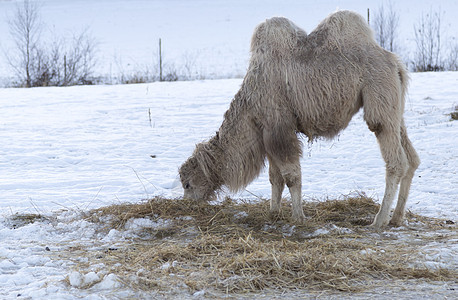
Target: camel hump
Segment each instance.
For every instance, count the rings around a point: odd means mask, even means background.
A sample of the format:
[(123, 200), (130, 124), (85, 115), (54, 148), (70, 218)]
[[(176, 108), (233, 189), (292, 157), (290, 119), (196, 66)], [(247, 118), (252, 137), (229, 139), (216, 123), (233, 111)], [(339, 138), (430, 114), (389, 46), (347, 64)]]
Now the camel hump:
[(328, 39), (343, 40), (347, 42), (355, 42), (359, 43), (362, 41), (370, 42), (374, 41), (374, 37), (372, 29), (368, 25), (366, 20), (359, 14), (355, 12), (347, 10), (341, 10), (343, 11), (338, 11), (331, 14), (320, 23), (317, 27), (315, 31), (320, 30), (326, 30), (328, 33)]
[[(306, 32), (290, 20), (284, 17), (273, 17), (261, 23), (255, 28), (251, 42), (251, 50), (252, 54), (272, 54), (275, 56), (286, 56), (297, 50), (302, 51), (309, 46), (307, 42), (308, 36)], [(320, 41), (316, 41), (318, 46), (326, 44), (333, 48), (340, 48), (340, 45), (358, 45), (360, 46), (369, 44), (376, 45), (372, 30), (362, 16), (357, 13), (346, 10), (342, 10), (331, 14), (320, 23), (310, 36), (319, 37)]]
[(306, 32), (291, 21), (284, 17), (275, 17), (268, 19), (257, 26), (254, 31), (251, 42), (251, 49), (252, 53), (259, 52), (263, 53), (267, 52), (290, 53), (297, 47), (301, 40), (304, 40), (307, 36)]

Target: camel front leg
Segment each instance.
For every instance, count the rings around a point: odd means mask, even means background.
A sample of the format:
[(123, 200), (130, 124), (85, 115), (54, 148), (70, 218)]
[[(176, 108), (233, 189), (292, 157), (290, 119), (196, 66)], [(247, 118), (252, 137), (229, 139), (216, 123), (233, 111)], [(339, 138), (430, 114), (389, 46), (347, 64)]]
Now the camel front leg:
[(295, 164), (291, 163), (283, 165), (280, 168), (281, 172), (286, 184), (288, 187), (291, 195), (292, 205), (292, 217), (293, 221), (300, 224), (305, 222), (305, 216), (303, 212), (302, 202), (301, 183), (302, 183), (301, 178), (301, 173), (300, 164), (298, 160)]
[[(292, 217), (295, 222), (302, 223), (305, 219), (302, 206), (301, 189), (301, 176), (300, 159), (301, 147), (294, 127), (287, 123), (281, 124), (275, 119), (277, 122), (271, 122), (276, 126), (266, 126), (263, 132), (263, 138), (264, 144), (269, 160), (273, 163), (272, 176), (273, 181), (272, 188), (272, 196), (271, 209), (276, 210), (280, 208), (281, 192), (285, 183), (288, 187), (291, 195), (292, 203)], [(288, 120), (294, 118), (282, 115), (280, 119)], [(283, 180), (279, 179), (278, 173), (280, 173)]]
[(305, 216), (303, 212), (302, 203), (301, 185), (300, 183), (289, 187), (292, 203), (292, 217), (295, 222), (301, 224), (305, 222)]
[(268, 156), (269, 164), (269, 178), (272, 188), (272, 192), (270, 204), (270, 212), (273, 214), (278, 214), (281, 209), (281, 198), (283, 190), (284, 190), (285, 182), (279, 168), (272, 159)]

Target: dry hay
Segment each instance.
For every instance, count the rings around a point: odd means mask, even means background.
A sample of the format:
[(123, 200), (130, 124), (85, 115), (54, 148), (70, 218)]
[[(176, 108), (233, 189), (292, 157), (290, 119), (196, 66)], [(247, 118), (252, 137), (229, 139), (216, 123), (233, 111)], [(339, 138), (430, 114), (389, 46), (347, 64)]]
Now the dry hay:
[[(154, 198), (139, 204), (127, 204), (110, 206), (91, 211), (87, 217), (91, 222), (101, 222), (105, 231), (113, 229), (124, 230), (125, 224), (132, 218), (150, 218), (154, 220), (171, 220), (166, 227), (145, 229), (144, 236), (118, 247), (89, 252), (82, 249), (71, 254), (78, 257), (87, 256), (87, 262), (78, 266), (82, 269), (101, 262), (133, 289), (163, 291), (187, 288), (192, 292), (204, 289), (231, 293), (254, 292), (265, 289), (294, 290), (300, 289), (309, 290), (325, 289), (344, 291), (355, 291), (367, 288), (379, 280), (396, 279), (454, 280), (458, 276), (457, 270), (418, 268), (416, 244), (397, 239), (385, 234), (377, 233), (367, 227), (378, 210), (378, 205), (370, 198), (361, 193), (355, 197), (347, 197), (342, 200), (330, 200), (323, 202), (306, 202), (303, 207), (307, 220), (306, 225), (295, 225), (290, 221), (291, 209), (289, 204), (284, 203), (282, 213), (274, 216), (269, 215), (268, 200), (252, 203), (227, 199), (218, 205), (179, 199)], [(448, 225), (442, 220), (425, 218), (409, 213), (407, 217), (409, 223), (420, 225), (421, 231), (413, 228), (402, 229), (405, 235), (414, 234), (417, 240), (423, 230), (446, 228), (456, 237), (456, 225)]]
[(40, 214), (29, 213), (25, 214), (19, 214), (17, 213), (10, 216), (5, 219), (5, 225), (10, 228), (14, 229), (31, 224), (35, 223), (36, 222), (46, 222), (50, 220), (46, 217)]
[[(195, 226), (204, 231), (219, 231), (223, 225), (223, 231), (227, 232), (231, 228), (235, 230), (250, 231), (260, 231), (267, 224), (271, 224), (278, 228), (279, 224), (284, 225), (295, 224), (291, 218), (291, 205), (285, 201), (282, 202), (282, 209), (279, 215), (271, 215), (268, 208), (270, 203), (266, 200), (256, 202), (241, 200), (234, 201), (228, 197), (221, 204), (213, 204), (185, 199), (167, 199), (158, 197), (138, 204), (123, 204), (104, 207), (90, 212), (90, 220), (97, 222), (101, 217), (110, 216), (111, 220), (107, 225), (107, 229), (116, 228), (121, 230), (129, 219), (138, 218), (170, 219), (174, 220), (175, 228), (182, 226)], [(305, 215), (307, 219), (305, 224), (300, 226), (302, 230), (316, 229), (325, 224), (330, 223), (344, 227), (354, 227), (358, 225), (369, 225), (378, 209), (378, 205), (370, 198), (360, 193), (355, 197), (347, 197), (343, 200), (329, 200), (322, 202), (318, 201), (308, 202), (303, 206)]]
[(450, 113), (451, 119), (452, 120), (458, 120), (458, 106), (455, 106), (455, 111), (454, 111)]

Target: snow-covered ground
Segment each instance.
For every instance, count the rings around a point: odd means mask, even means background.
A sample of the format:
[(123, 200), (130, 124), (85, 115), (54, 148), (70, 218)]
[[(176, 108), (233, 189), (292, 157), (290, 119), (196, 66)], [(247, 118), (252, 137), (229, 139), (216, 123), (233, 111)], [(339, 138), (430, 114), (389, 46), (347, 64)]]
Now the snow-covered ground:
[[(192, 152), (195, 144), (209, 138), (220, 126), (224, 113), (241, 83), (240, 79), (126, 85), (23, 89), (0, 89), (0, 298), (39, 299), (73, 299), (81, 297), (91, 299), (134, 297), (131, 291), (124, 289), (112, 274), (103, 274), (103, 266), (94, 267), (98, 273), (76, 274), (74, 263), (55, 257), (59, 250), (77, 245), (92, 247), (108, 246), (135, 234), (136, 229), (104, 235), (97, 232), (95, 225), (79, 218), (81, 212), (113, 203), (134, 202), (157, 195), (175, 198), (183, 194), (176, 176), (178, 168)], [(88, 26), (100, 43), (100, 73), (117, 72), (115, 59), (123, 59), (124, 67), (152, 62), (159, 36), (163, 39), (166, 58), (180, 65), (185, 60), (193, 63), (193, 68), (212, 77), (243, 75), (246, 68), (250, 36), (255, 25), (266, 18), (276, 15), (287, 16), (309, 32), (320, 20), (338, 7), (365, 13), (367, 8), (376, 9), (381, 2), (357, 0), (351, 1), (143, 1), (83, 0), (71, 1), (45, 0), (42, 7), (43, 20), (58, 32), (71, 32)], [(450, 121), (450, 114), (458, 103), (458, 73), (425, 73), (412, 75), (405, 115), (409, 135), (422, 160), (413, 182), (407, 208), (418, 214), (457, 221), (458, 179), (458, 121)], [(357, 115), (346, 130), (333, 141), (316, 141), (310, 146), (304, 138), (304, 154), (302, 161), (304, 200), (333, 198), (356, 191), (363, 191), (376, 199), (382, 199), (384, 187), (384, 166), (375, 138), (363, 121), (361, 115)], [(401, 15), (401, 35), (407, 45), (416, 19), (438, 1), (400, 1), (395, 3)], [(429, 263), (448, 268), (457, 268), (458, 247), (456, 239), (445, 243), (429, 244)], [(231, 196), (244, 198), (271, 197), (267, 173), (263, 172), (260, 177), (239, 194)], [(8, 50), (12, 43), (8, 37), (7, 18), (16, 1), (0, 1), (0, 47)], [(458, 10), (457, 1), (441, 2), (441, 9), (446, 12), (444, 26), (450, 35), (457, 35), (458, 19), (450, 17)], [(16, 213), (39, 213), (48, 219), (23, 226), (14, 226), (11, 216)], [(4, 57), (0, 55), (0, 77), (10, 76)], [(92, 282), (99, 282), (88, 290), (81, 287)]]
[[(90, 86), (59, 88), (1, 89), (0, 122), (0, 170), (1, 209), (6, 212), (48, 213), (59, 208), (88, 209), (119, 202), (133, 202), (155, 195), (174, 197), (182, 195), (176, 171), (191, 153), (195, 144), (209, 138), (219, 128), (225, 111), (241, 83), (239, 79), (224, 80), (142, 84), (138, 85)], [(413, 74), (406, 106), (405, 116), (409, 134), (422, 160), (413, 182), (408, 208), (417, 213), (444, 218), (456, 218), (457, 212), (456, 202), (458, 194), (457, 125), (448, 115), (458, 103), (458, 72)], [(318, 141), (310, 144), (304, 139), (304, 155), (302, 161), (304, 199), (336, 197), (359, 189), (378, 199), (384, 195), (384, 164), (375, 138), (358, 113), (345, 131), (332, 141)], [(271, 191), (266, 171), (249, 187), (237, 197), (269, 197)]]
[[(90, 248), (110, 245), (124, 239), (135, 231), (104, 235), (97, 232), (95, 225), (79, 218), (79, 213), (108, 204), (124, 202), (136, 202), (154, 195), (177, 197), (182, 193), (177, 177), (179, 165), (192, 153), (195, 144), (210, 137), (220, 126), (225, 111), (241, 83), (239, 79), (110, 86), (90, 86), (59, 88), (0, 89), (0, 139), (2, 143), (0, 150), (0, 296), (9, 298), (19, 294), (33, 298), (62, 297), (71, 299), (79, 294), (97, 299), (96, 295), (131, 295), (128, 290), (123, 290), (113, 276), (102, 272), (79, 275), (71, 272), (76, 265), (65, 260), (57, 260), (48, 254), (47, 248), (58, 253), (59, 249), (82, 244)], [(458, 103), (458, 72), (413, 74), (405, 114), (409, 134), (423, 162), (415, 175), (407, 208), (421, 215), (445, 218), (457, 222), (458, 177), (458, 155), (457, 151), (458, 121), (451, 121), (449, 114)], [(302, 159), (304, 199), (335, 197), (357, 190), (379, 199), (383, 196), (384, 182), (384, 166), (375, 138), (358, 113), (343, 133), (334, 141), (318, 141), (309, 146), (304, 138), (304, 155)], [(457, 268), (458, 246), (455, 240), (445, 244), (437, 243), (432, 249), (431, 261), (443, 267)], [(236, 197), (269, 197), (271, 188), (265, 171), (261, 176)], [(48, 216), (47, 220), (24, 226), (12, 226), (11, 214), (18, 213), (38, 213)], [(99, 282), (89, 290), (81, 289), (85, 280)], [(64, 282), (65, 277), (70, 280), (70, 285)]]

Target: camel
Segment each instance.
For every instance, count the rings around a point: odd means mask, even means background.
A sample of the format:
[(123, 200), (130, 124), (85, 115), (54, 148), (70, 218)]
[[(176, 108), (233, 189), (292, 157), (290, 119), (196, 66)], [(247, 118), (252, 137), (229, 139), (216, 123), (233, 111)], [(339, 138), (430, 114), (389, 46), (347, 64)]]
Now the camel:
[[(224, 115), (224, 120), (220, 128), (210, 140), (196, 145), (195, 151), (178, 170), (186, 198), (209, 200), (215, 198), (217, 192), (226, 187), (233, 192), (243, 189), (260, 174), (267, 158), (269, 165), (269, 179), (272, 186), (270, 209), (272, 213), (279, 213), (282, 193), (286, 184), (291, 195), (293, 221), (301, 223), (305, 219), (302, 207), (301, 174), (300, 158), (302, 153), (299, 135), (305, 135), (310, 141), (319, 137), (333, 138), (348, 125), (353, 116), (362, 108), (368, 128), (375, 133), (386, 167), (386, 186), (381, 206), (372, 224), (377, 230), (387, 225), (400, 226), (404, 217), (405, 207), (414, 173), (421, 162), (408, 136), (403, 116), (406, 92), (409, 78), (406, 68), (396, 55), (381, 48), (374, 39), (372, 31), (361, 16), (351, 11), (338, 11), (328, 16), (309, 34), (284, 17), (274, 17), (258, 25), (254, 31), (251, 42), (251, 55), (248, 69), (241, 86)], [(391, 220), (389, 216), (392, 203), (399, 187), (398, 201)]]

